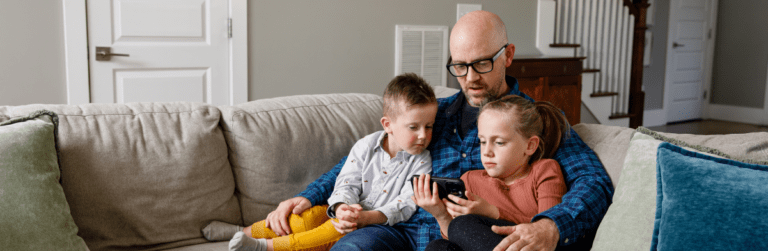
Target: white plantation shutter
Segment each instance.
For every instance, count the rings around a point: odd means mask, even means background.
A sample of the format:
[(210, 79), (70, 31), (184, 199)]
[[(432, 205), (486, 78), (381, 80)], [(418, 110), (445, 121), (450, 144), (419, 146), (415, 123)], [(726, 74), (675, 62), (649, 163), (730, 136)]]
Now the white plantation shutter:
[(447, 86), (447, 69), (444, 67), (447, 61), (448, 49), (448, 26), (422, 26), (396, 25), (395, 75), (410, 72), (416, 73), (432, 85)]

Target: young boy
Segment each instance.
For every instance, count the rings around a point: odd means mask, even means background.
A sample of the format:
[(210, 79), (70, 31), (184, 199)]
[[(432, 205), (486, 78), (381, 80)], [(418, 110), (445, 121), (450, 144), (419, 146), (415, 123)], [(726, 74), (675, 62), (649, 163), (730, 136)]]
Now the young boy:
[(391, 225), (408, 220), (415, 212), (417, 208), (415, 202), (410, 199), (413, 194), (412, 186), (408, 181), (412, 176), (431, 172), (431, 157), (427, 148), (432, 136), (432, 128), (437, 110), (437, 101), (433, 90), (423, 79), (412, 73), (408, 73), (395, 77), (388, 85), (383, 96), (383, 116), (380, 121), (384, 129), (366, 136), (354, 145), (336, 180), (334, 190), (326, 205), (318, 205), (298, 215), (290, 215), (289, 220), (293, 234), (280, 237), (270, 229), (265, 227), (265, 221), (259, 221), (241, 231), (237, 227), (222, 222), (213, 222), (203, 230), (205, 237), (210, 240), (221, 240), (233, 234), (229, 246), (231, 250), (327, 250), (346, 233), (373, 224), (386, 224)]

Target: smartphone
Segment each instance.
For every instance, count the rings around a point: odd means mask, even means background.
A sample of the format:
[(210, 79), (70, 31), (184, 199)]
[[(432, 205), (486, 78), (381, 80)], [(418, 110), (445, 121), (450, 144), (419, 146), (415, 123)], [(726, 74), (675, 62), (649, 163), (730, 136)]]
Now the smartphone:
[[(448, 194), (452, 194), (463, 199), (467, 199), (465, 192), (465, 187), (464, 183), (460, 178), (456, 178), (431, 177), (431, 181), (438, 184), (438, 195), (440, 199), (445, 198), (454, 203), (454, 201), (450, 200), (447, 196)], [(418, 179), (421, 175), (414, 175), (411, 180), (412, 185), (414, 179)]]

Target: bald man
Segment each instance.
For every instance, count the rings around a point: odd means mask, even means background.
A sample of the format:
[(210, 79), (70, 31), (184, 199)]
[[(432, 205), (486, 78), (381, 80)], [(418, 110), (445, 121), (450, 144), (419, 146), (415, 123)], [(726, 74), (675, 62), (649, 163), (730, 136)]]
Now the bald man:
[[(465, 15), (455, 24), (450, 37), (451, 60), (448, 66), (449, 71), (460, 83), (461, 91), (451, 97), (440, 99), (433, 131), (433, 138), (429, 148), (433, 162), (432, 176), (458, 178), (466, 171), (482, 169), (479, 140), (477, 136), (477, 114), (482, 103), (510, 94), (519, 95), (531, 99), (519, 91), (517, 79), (504, 75), (513, 60), (515, 46), (507, 41), (505, 25), (497, 15), (484, 11), (475, 11)], [(534, 217), (532, 222), (509, 227), (494, 227), (494, 232), (506, 236), (496, 247), (497, 250), (553, 250), (560, 245), (563, 249), (589, 249), (596, 229), (611, 202), (613, 187), (605, 170), (593, 151), (572, 130), (556, 153), (555, 159), (560, 163), (569, 191), (564, 195), (562, 203)], [(416, 214), (408, 221), (394, 225), (371, 225), (353, 231), (338, 241), (331, 250), (423, 250), (430, 241), (442, 238), (436, 219), (420, 207)], [(299, 214), (313, 205), (326, 204), (345, 158), (330, 171), (308, 186), (306, 190), (294, 197), (283, 202), (267, 218), (267, 224), (279, 235), (291, 233), (286, 219), (290, 213)], [(459, 200), (459, 207), (471, 206), (472, 201)]]

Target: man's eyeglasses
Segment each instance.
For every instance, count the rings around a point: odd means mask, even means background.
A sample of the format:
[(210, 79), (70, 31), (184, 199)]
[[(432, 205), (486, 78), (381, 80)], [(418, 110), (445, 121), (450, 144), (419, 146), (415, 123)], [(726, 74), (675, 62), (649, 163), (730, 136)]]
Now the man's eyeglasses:
[(450, 64), (446, 65), (449, 73), (455, 77), (462, 77), (468, 74), (468, 70), (470, 66), (474, 69), (474, 71), (480, 74), (488, 73), (493, 70), (493, 64), (495, 61), (502, 53), (509, 44), (505, 44), (492, 58), (478, 60), (473, 62), (467, 63), (460, 63)]

